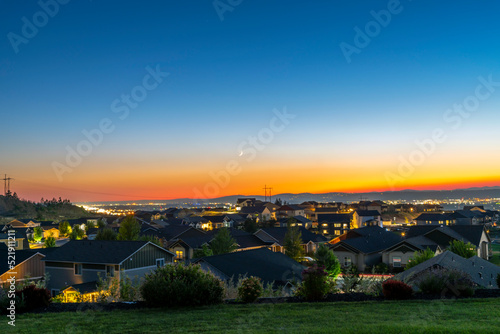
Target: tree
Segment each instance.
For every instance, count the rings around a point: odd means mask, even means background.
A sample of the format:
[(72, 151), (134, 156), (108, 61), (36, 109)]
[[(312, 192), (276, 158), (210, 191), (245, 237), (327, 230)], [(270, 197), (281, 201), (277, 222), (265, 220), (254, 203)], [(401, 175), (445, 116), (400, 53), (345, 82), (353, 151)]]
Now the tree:
[(161, 240), (156, 236), (145, 235), (139, 238), (140, 241), (148, 241), (153, 243), (157, 245), (158, 246), (163, 247)]
[(258, 227), (258, 226), (257, 222), (255, 218), (247, 218), (244, 223), (243, 226), (243, 230), (250, 233), (254, 233), (257, 231)]
[(325, 270), (328, 274), (330, 278), (336, 279), (338, 275), (339, 275), (341, 271), (341, 267), (340, 263), (338, 259), (335, 255), (332, 250), (330, 250), (326, 244), (322, 244), (316, 251), (314, 256), (315, 256), (318, 266), (324, 266)]
[(64, 221), (60, 223), (59, 224), (59, 231), (61, 236), (68, 236), (72, 233), (72, 229), (68, 221)]
[(116, 240), (117, 238), (117, 233), (113, 230), (110, 228), (102, 228), (104, 229), (100, 229), (97, 234), (95, 240)]
[(210, 248), (214, 255), (224, 254), (232, 252), (237, 249), (237, 245), (234, 239), (227, 228), (221, 228), (217, 234), (216, 234), (214, 239), (210, 243)]
[(88, 230), (96, 227), (95, 223), (91, 221), (88, 221), (85, 225), (85, 231), (87, 232)]
[(300, 261), (304, 256), (305, 252), (302, 246), (303, 241), (302, 240), (301, 233), (296, 225), (292, 226), (290, 218), (289, 220), (287, 230), (284, 241), (285, 254), (296, 261)]
[(117, 240), (125, 241), (128, 240), (138, 240), (140, 231), (140, 225), (137, 221), (134, 216), (130, 215), (124, 219), (120, 225), (118, 236), (117, 235)]
[(412, 258), (410, 258), (405, 268), (405, 270), (406, 270), (426, 261), (434, 257), (435, 253), (429, 248), (425, 248), (427, 249), (421, 251), (415, 252)]
[(470, 242), (466, 243), (464, 241), (458, 240), (454, 240), (450, 242), (450, 247), (449, 245), (448, 250), (462, 257), (466, 258), (470, 258), (476, 255), (476, 247), (472, 244)]
[(43, 235), (43, 229), (39, 226), (38, 226), (34, 228), (33, 239), (37, 242), (38, 242), (42, 239)]
[(275, 201), (275, 205), (277, 205), (282, 206), (282, 202), (280, 198), (277, 198)]
[(198, 249), (194, 251), (193, 256), (195, 258), (200, 258), (208, 256), (212, 256), (213, 254), (212, 250), (210, 248), (207, 244), (203, 244), (202, 249)]
[(97, 227), (101, 229), (106, 227), (106, 223), (104, 219), (99, 219), (97, 225)]
[(45, 240), (44, 244), (44, 248), (51, 248), (56, 247), (56, 240), (52, 235), (48, 237)]
[(81, 240), (85, 234), (84, 230), (81, 229), (79, 225), (75, 225), (69, 237), (70, 239), (75, 240)]

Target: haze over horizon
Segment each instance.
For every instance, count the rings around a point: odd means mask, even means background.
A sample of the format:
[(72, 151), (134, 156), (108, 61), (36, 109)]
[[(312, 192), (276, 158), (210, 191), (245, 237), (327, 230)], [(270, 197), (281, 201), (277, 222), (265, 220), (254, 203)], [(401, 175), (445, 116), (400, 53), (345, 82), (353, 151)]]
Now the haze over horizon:
[(2, 2), (0, 56), (0, 102), (3, 126), (0, 135), (0, 174), (13, 178), (10, 189), (25, 199), (61, 197), (77, 202), (147, 199), (212, 198), (238, 194), (263, 194), (264, 184), (273, 187), (273, 193), (367, 192), (409, 189), (422, 190), (445, 190), (500, 185), (500, 147), (499, 142), (500, 72), (497, 17), (500, 7), (497, 1), (434, 2), (429, 0), (410, 1), (302, 2), (243, 1), (226, 11), (215, 8), (212, 1), (177, 2), (149, 1), (139, 3), (76, 1), (45, 10), (37, 1), (27, 3), (10, 0)]

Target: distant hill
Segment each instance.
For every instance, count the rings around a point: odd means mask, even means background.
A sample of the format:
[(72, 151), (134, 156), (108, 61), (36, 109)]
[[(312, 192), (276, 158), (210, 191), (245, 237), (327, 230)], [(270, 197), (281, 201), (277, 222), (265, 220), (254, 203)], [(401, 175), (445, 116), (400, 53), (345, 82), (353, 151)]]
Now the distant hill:
[[(494, 187), (489, 187), (448, 190), (426, 190), (422, 191), (409, 189), (398, 191), (377, 192), (351, 193), (333, 192), (320, 194), (306, 193), (292, 194), (294, 193), (284, 193), (273, 195), (272, 200), (279, 198), (283, 201), (297, 204), (307, 201), (330, 202), (340, 201), (341, 202), (351, 202), (358, 201), (362, 198), (364, 200), (401, 200), (406, 201), (432, 199), (440, 200), (451, 199), (467, 199), (478, 198), (482, 199), (493, 198), (500, 198), (500, 187), (496, 186)], [(237, 198), (246, 197), (253, 197), (263, 201), (265, 196), (257, 195), (232, 195), (210, 199), (198, 199), (186, 198), (167, 200), (148, 200), (126, 201), (114, 201), (111, 203), (123, 204), (133, 202), (143, 204), (154, 202), (160, 202), (169, 205), (198, 204), (219, 203), (236, 203)]]
[(82, 208), (71, 204), (68, 200), (56, 199), (42, 201), (44, 203), (37, 203), (20, 199), (19, 199), (15, 193), (13, 195), (3, 196), (0, 195), (0, 216), (4, 217), (25, 218), (30, 218), (40, 220), (54, 220), (71, 219), (83, 217), (94, 216)]

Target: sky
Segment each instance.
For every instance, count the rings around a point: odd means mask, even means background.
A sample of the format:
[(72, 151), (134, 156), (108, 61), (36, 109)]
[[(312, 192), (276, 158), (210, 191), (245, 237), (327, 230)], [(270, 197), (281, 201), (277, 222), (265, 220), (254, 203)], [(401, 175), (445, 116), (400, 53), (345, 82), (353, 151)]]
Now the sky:
[(498, 15), (500, 5), (496, 0), (472, 1), (391, 0), (387, 1), (263, 1), (259, 0), (173, 1), (78, 1), (58, 0), (24, 1), (4, 0), (0, 12), (0, 174), (12, 177), (11, 187), (20, 197), (32, 200), (62, 196), (75, 202), (147, 199), (210, 198), (236, 194), (263, 195), (265, 185), (273, 187), (273, 193), (385, 191), (407, 189), (447, 189), (500, 185), (499, 161), (500, 53)]

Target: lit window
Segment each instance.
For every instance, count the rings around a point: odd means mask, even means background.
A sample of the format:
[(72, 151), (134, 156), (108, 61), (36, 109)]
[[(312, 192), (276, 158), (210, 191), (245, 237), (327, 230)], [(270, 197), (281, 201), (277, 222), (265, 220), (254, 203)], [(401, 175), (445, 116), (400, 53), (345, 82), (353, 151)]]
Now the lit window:
[(340, 228), (341, 226), (342, 225), (337, 223), (335, 224), (334, 225), (335, 228)]
[(159, 258), (161, 259), (156, 259), (156, 265), (159, 269), (159, 267), (163, 267), (165, 264), (165, 262), (164, 258)]
[(74, 274), (77, 275), (82, 275), (82, 264), (75, 264), (74, 267)]
[(179, 250), (175, 252), (176, 254), (176, 259), (184, 259), (184, 251)]
[(323, 223), (322, 225), (323, 227), (327, 227), (329, 225), (327, 223)]
[(328, 231), (327, 230), (323, 230), (323, 234), (328, 234)]
[(401, 257), (393, 257), (393, 267), (401, 267)]
[(341, 231), (340, 230), (336, 230), (334, 231), (335, 235), (340, 235), (341, 233)]
[(344, 257), (344, 266), (347, 267), (351, 265), (351, 258), (349, 257)]

